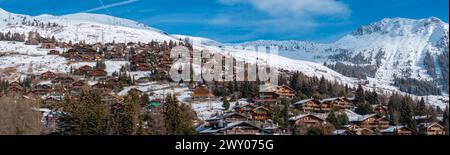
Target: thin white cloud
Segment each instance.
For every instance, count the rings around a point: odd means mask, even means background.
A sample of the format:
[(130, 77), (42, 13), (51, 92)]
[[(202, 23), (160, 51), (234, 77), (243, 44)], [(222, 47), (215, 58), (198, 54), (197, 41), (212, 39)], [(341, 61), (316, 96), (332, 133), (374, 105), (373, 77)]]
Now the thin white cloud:
[(82, 12), (89, 13), (87, 12), (92, 12), (105, 9), (107, 10), (109, 8), (116, 7), (132, 3), (139, 1), (140, 0), (128, 0), (124, 1), (111, 4), (106, 5), (105, 6), (101, 0), (98, 1), (100, 2), (102, 6), (94, 8), (84, 11)]
[(278, 17), (287, 17), (300, 18), (322, 16), (344, 18), (348, 17), (351, 13), (350, 8), (345, 3), (335, 0), (218, 0), (219, 3), (227, 5), (246, 4), (250, 4), (258, 10), (269, 14), (270, 15)]

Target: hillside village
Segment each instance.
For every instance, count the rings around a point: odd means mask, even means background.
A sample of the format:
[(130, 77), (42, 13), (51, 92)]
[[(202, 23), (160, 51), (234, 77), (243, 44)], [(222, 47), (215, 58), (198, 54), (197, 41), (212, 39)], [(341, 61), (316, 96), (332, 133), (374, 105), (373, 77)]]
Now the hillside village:
[[(448, 109), (430, 106), (426, 99), (416, 100), (401, 94), (380, 94), (375, 91), (365, 91), (361, 85), (355, 88), (333, 81), (329, 81), (322, 77), (309, 77), (299, 72), (281, 70), (279, 85), (271, 85), (264, 89), (259, 89), (260, 84), (269, 84), (265, 81), (244, 82), (238, 81), (229, 82), (209, 81), (187, 81), (173, 82), (168, 74), (175, 60), (170, 57), (170, 50), (176, 46), (184, 46), (192, 52), (193, 48), (188, 40), (156, 42), (99, 43), (91, 44), (80, 42), (59, 42), (54, 37), (48, 38), (42, 37), (36, 32), (30, 32), (26, 35), (22, 34), (17, 35), (9, 34), (0, 41), (22, 43), (26, 46), (35, 46), (39, 49), (48, 51), (47, 55), (62, 57), (68, 61), (70, 67), (67, 72), (60, 72), (45, 70), (37, 74), (30, 72), (15, 79), (1, 74), (0, 97), (6, 100), (25, 100), (39, 105), (33, 109), (41, 113), (39, 134), (187, 134), (210, 135), (448, 135)], [(83, 118), (94, 115), (93, 119), (106, 120), (107, 125), (99, 121), (94, 121), (97, 126), (87, 125), (75, 126)], [(114, 131), (113, 125), (122, 126), (124, 131)], [(0, 50), (0, 57), (5, 53)], [(103, 130), (96, 130), (101, 126)], [(205, 58), (204, 63), (210, 60)]]

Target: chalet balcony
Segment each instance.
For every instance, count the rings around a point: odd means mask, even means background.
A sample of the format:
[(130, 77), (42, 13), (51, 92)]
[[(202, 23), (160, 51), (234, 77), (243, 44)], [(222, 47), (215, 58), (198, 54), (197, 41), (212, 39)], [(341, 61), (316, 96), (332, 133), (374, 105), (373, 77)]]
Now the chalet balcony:
[(303, 110), (311, 111), (317, 109), (313, 107), (301, 107), (302, 111)]

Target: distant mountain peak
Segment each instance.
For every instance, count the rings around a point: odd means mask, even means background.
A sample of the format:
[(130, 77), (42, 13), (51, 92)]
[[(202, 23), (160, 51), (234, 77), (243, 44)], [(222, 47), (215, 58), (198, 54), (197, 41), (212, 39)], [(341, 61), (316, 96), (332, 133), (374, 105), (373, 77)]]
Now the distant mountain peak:
[[(351, 34), (356, 36), (363, 35), (377, 33), (386, 34), (388, 33), (401, 35), (406, 33), (410, 33), (414, 34), (431, 32), (437, 28), (444, 28), (448, 29), (448, 23), (443, 22), (442, 20), (436, 17), (429, 17), (431, 18), (420, 19), (396, 18), (385, 18), (380, 21), (372, 23), (368, 25), (362, 26)], [(424, 31), (428, 29), (431, 31)]]

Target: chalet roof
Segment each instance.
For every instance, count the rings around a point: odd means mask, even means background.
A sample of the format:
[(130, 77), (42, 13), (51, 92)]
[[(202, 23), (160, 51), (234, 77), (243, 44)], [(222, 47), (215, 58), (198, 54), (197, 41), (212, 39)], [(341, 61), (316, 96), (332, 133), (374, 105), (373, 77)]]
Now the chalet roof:
[(36, 89), (51, 89), (51, 86), (44, 84), (38, 84), (33, 87)]
[(56, 73), (49, 71), (47, 71), (43, 73), (40, 75), (49, 74), (54, 74)]
[(293, 103), (293, 105), (298, 105), (296, 106), (304, 104), (310, 101), (313, 101), (317, 103), (319, 103), (321, 102), (315, 99), (306, 99)]
[(445, 128), (443, 126), (438, 123), (434, 122), (432, 123), (422, 123), (418, 124), (418, 127), (421, 128), (429, 128), (429, 127), (437, 125), (438, 126), (442, 128)]
[[(391, 126), (388, 128), (384, 129), (379, 132), (384, 133), (391, 133), (395, 132), (395, 130), (403, 128), (407, 128), (407, 127), (402, 125), (398, 125), (396, 126)], [(410, 130), (409, 127), (408, 129)]]
[(230, 112), (232, 113), (227, 113), (220, 115), (215, 116), (205, 120), (206, 121), (211, 121), (225, 119), (223, 118), (229, 117), (235, 115), (239, 116), (243, 118), (247, 118), (247, 116), (241, 114), (236, 112)]
[(340, 100), (341, 99), (351, 101), (349, 98), (343, 97), (333, 97), (335, 98), (331, 98), (320, 100), (321, 103), (334, 101), (335, 100)]
[(80, 67), (77, 69), (84, 70), (92, 70), (93, 67), (92, 67), (88, 65), (85, 65)]
[(325, 103), (327, 102), (331, 102), (335, 100), (342, 99), (349, 100), (350, 102), (350, 99), (343, 97), (333, 97), (335, 98), (330, 98), (321, 100), (311, 99), (305, 99), (294, 103), (292, 104), (296, 106), (304, 104), (310, 101), (313, 101), (319, 104)]
[(364, 115), (360, 116), (356, 119), (355, 119), (352, 121), (350, 122), (361, 122), (373, 117), (379, 116), (378, 120), (379, 119), (384, 119), (389, 120), (388, 118), (384, 116), (380, 116), (377, 114), (367, 114), (369, 115)]
[(263, 106), (258, 106), (260, 107), (257, 107), (253, 110), (255, 111), (259, 109), (262, 109), (266, 111), (269, 111), (269, 109)]
[(76, 86), (82, 86), (86, 84), (82, 81), (78, 81), (76, 82), (75, 82), (71, 85)]
[(293, 89), (288, 86), (284, 85), (280, 86), (274, 85), (270, 86), (267, 86), (260, 91), (261, 92), (274, 92), (282, 88), (287, 89), (291, 91), (295, 91)]
[(310, 116), (314, 117), (323, 121), (325, 120), (317, 116), (310, 114), (301, 114), (303, 115), (299, 115), (294, 117), (289, 118), (289, 121), (297, 121), (299, 119)]
[(337, 129), (339, 130), (335, 130), (333, 133), (336, 135), (346, 135), (347, 132), (348, 134), (348, 130), (342, 129)]
[(246, 126), (254, 128), (259, 130), (263, 132), (268, 134), (269, 133), (271, 132), (269, 131), (261, 128), (245, 121), (238, 121), (240, 122), (235, 122), (227, 124), (226, 127), (217, 129), (213, 129), (211, 128), (202, 130), (202, 131), (199, 132), (205, 134), (211, 133), (215, 133), (226, 130), (232, 128), (240, 126)]
[(94, 70), (93, 70), (89, 73), (93, 76), (103, 76), (107, 75), (107, 72), (105, 70), (101, 69), (96, 69)]
[(222, 114), (222, 119), (225, 118), (232, 116), (238, 116), (244, 118), (248, 118), (246, 116), (236, 112), (231, 112), (233, 113), (227, 113), (223, 115)]
[(199, 86), (195, 88), (192, 93), (188, 94), (192, 97), (214, 97), (214, 96), (206, 86)]
[(252, 103), (246, 102), (245, 103), (237, 105), (233, 107), (234, 109), (243, 107), (247, 106), (251, 106), (256, 108), (257, 106)]

